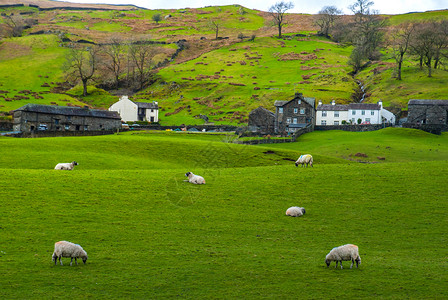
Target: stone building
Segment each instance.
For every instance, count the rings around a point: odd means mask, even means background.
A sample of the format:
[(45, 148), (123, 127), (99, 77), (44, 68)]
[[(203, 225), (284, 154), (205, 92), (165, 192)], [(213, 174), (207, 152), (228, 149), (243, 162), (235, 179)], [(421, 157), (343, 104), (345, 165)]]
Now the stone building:
[(37, 130), (42, 131), (92, 131), (115, 130), (121, 128), (121, 116), (116, 112), (85, 108), (61, 106), (54, 106), (34, 104), (28, 104), (14, 111), (14, 120), (13, 131), (32, 132)]
[(260, 106), (249, 113), (249, 117), (248, 124), (250, 131), (257, 132), (263, 134), (273, 134), (274, 132), (275, 117), (274, 113)]
[(408, 124), (417, 125), (427, 124), (430, 125), (448, 125), (448, 100), (414, 100), (416, 99), (408, 101), (408, 113), (407, 122)]
[(275, 116), (275, 132), (281, 133), (288, 132), (293, 132), (310, 124), (314, 124), (315, 120), (315, 98), (307, 98), (303, 97), (302, 93), (296, 93), (293, 99), (288, 101), (275, 101), (274, 106), (275, 104), (276, 109)]

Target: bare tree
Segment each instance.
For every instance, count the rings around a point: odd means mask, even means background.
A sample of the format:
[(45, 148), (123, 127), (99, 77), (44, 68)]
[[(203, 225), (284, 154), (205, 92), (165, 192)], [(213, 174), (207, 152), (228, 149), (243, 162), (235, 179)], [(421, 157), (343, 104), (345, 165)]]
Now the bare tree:
[(129, 53), (130, 61), (137, 72), (137, 79), (139, 83), (139, 89), (142, 90), (147, 82), (149, 81), (151, 73), (151, 67), (154, 56), (157, 54), (156, 48), (152, 45), (141, 43), (131, 43), (129, 46)]
[(25, 26), (25, 23), (21, 15), (9, 14), (11, 15), (4, 15), (3, 17), (4, 21), (4, 25), (6, 29), (4, 33), (4, 36), (9, 37), (21, 37)]
[(330, 30), (332, 29), (334, 25), (336, 20), (339, 18), (342, 13), (343, 12), (336, 7), (334, 6), (324, 6), (318, 13), (315, 17), (314, 23), (318, 26), (319, 26), (320, 30), (319, 29), (318, 34), (323, 35), (327, 37), (329, 37)]
[(428, 77), (432, 77), (432, 60), (434, 59), (436, 52), (436, 46), (435, 48), (437, 38), (436, 23), (434, 22), (425, 22), (417, 25), (415, 29), (415, 33), (411, 43), (412, 53), (419, 57), (420, 64), (420, 68), (423, 68), (423, 64), (427, 65), (428, 71)]
[(448, 22), (447, 20), (443, 20), (439, 22), (438, 21), (435, 27), (436, 32), (435, 43), (434, 67), (434, 69), (437, 69), (439, 64), (441, 61), (442, 57), (446, 56), (446, 52), (448, 49)]
[(411, 23), (404, 23), (399, 26), (393, 29), (389, 36), (390, 43), (393, 51), (394, 58), (397, 64), (397, 80), (402, 80), (401, 72), (404, 55), (407, 53), (410, 46), (412, 35), (415, 29), (415, 24)]
[(269, 9), (269, 13), (273, 19), (273, 22), (276, 27), (277, 25), (278, 31), (278, 37), (280, 38), (282, 35), (282, 29), (286, 24), (285, 15), (286, 11), (287, 11), (294, 8), (294, 4), (291, 2), (286, 2), (282, 1), (272, 5)]
[(89, 81), (93, 79), (95, 73), (98, 69), (99, 63), (99, 48), (95, 46), (90, 46), (85, 49), (77, 49), (72, 45), (67, 56), (65, 61), (64, 68), (68, 74), (68, 76), (77, 81), (81, 81), (83, 85), (83, 97), (87, 96), (87, 85)]
[(221, 27), (221, 22), (217, 19), (210, 19), (208, 23), (208, 28), (209, 28), (215, 32), (215, 39), (218, 39), (219, 33), (219, 31)]
[(121, 39), (116, 38), (112, 38), (109, 45), (106, 45), (103, 50), (106, 57), (104, 64), (107, 70), (113, 74), (115, 87), (118, 88), (119, 86), (119, 78), (123, 71), (125, 48)]

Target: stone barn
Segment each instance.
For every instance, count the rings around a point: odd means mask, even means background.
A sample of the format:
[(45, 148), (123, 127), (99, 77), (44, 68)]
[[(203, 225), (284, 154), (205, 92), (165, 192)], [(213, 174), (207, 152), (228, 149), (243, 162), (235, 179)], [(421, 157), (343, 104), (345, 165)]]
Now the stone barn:
[(408, 101), (408, 114), (407, 123), (414, 125), (420, 125), (424, 124), (433, 125), (448, 125), (448, 100), (414, 100), (416, 99)]
[(28, 132), (39, 131), (94, 131), (115, 130), (121, 128), (121, 116), (116, 112), (94, 109), (74, 107), (32, 104), (28, 104), (14, 111), (14, 131)]
[(275, 117), (274, 113), (260, 106), (249, 113), (249, 118), (248, 125), (250, 131), (257, 132), (263, 134), (273, 134), (274, 132)]

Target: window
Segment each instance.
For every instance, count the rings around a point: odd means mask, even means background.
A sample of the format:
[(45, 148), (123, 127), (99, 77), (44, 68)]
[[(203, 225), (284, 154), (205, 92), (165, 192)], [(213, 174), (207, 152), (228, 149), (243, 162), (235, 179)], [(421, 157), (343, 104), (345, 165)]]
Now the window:
[(278, 110), (279, 113), (283, 113), (283, 108), (281, 107), (279, 107)]
[(375, 113), (374, 111), (371, 111), (371, 112), (372, 117)]
[(71, 121), (71, 116), (67, 116), (67, 121)]
[(55, 121), (54, 119), (55, 125), (59, 125), (59, 121), (61, 121), (59, 119), (55, 119)]
[(334, 121), (334, 125), (339, 125), (339, 121)]
[(352, 118), (352, 123), (355, 124), (355, 118)]
[(327, 111), (322, 111), (322, 117), (326, 117), (327, 115)]
[(353, 109), (352, 111), (352, 115), (355, 115), (356, 113)]
[(321, 120), (321, 125), (326, 125), (326, 120)]
[(305, 108), (301, 108), (300, 110), (300, 114), (305, 114)]
[(294, 108), (294, 114), (297, 114), (298, 112), (298, 108)]
[(370, 123), (370, 118), (366, 118), (365, 121), (365, 122)]
[(287, 118), (286, 122), (287, 124), (291, 124), (291, 118)]
[(70, 129), (70, 125), (65, 125), (65, 130), (69, 130)]
[(334, 113), (334, 117), (339, 117), (339, 111), (335, 111)]
[(88, 130), (88, 125), (84, 125), (84, 130)]
[(293, 118), (293, 124), (297, 124), (298, 122), (297, 118)]
[(301, 100), (299, 98), (298, 102), (299, 106), (301, 104)]
[(365, 110), (362, 110), (361, 113), (363, 115), (365, 115)]

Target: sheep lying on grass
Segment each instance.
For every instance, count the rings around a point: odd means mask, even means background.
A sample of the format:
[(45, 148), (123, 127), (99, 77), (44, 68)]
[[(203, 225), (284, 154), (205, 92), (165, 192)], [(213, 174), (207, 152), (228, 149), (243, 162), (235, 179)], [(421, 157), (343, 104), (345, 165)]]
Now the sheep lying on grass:
[(313, 159), (312, 155), (308, 154), (304, 154), (306, 155), (301, 155), (295, 163), (295, 165), (297, 168), (299, 164), (301, 164), (303, 168), (304, 164), (305, 164), (307, 168), (309, 164), (312, 168), (313, 166)]
[(205, 184), (205, 180), (202, 176), (196, 175), (191, 172), (188, 172), (184, 175), (188, 177), (188, 181), (191, 183), (196, 184)]
[(352, 263), (350, 267), (351, 269), (353, 266), (354, 262), (356, 262), (356, 266), (358, 269), (358, 265), (361, 264), (361, 259), (359, 255), (358, 248), (358, 246), (351, 244), (347, 244), (345, 245), (333, 248), (326, 257), (325, 263), (327, 264), (327, 267), (329, 267), (332, 261), (336, 261), (336, 267), (335, 265), (336, 269), (339, 261), (341, 268), (343, 270), (342, 261), (352, 261)]
[(70, 163), (59, 163), (56, 165), (54, 169), (57, 170), (73, 170), (75, 165), (77, 165), (79, 164), (75, 161), (74, 161)]
[(305, 212), (305, 208), (301, 207), (298, 207), (294, 206), (287, 209), (286, 214), (287, 216), (298, 217), (304, 215), (306, 211)]
[(81, 258), (82, 259), (84, 264), (85, 264), (88, 257), (86, 252), (80, 245), (65, 241), (60, 241), (55, 243), (54, 253), (53, 254), (52, 258), (56, 266), (57, 262), (58, 258), (59, 258), (60, 265), (64, 265), (63, 264), (61, 260), (62, 257), (71, 257), (70, 267), (72, 265), (73, 257), (75, 260), (76, 266), (77, 264), (77, 258)]

